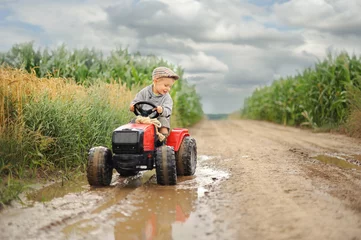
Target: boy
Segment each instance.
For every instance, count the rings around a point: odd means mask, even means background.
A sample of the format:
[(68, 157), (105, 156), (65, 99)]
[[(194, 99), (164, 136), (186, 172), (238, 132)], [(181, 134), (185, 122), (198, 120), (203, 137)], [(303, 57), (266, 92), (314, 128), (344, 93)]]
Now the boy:
[(174, 83), (179, 77), (178, 75), (168, 68), (164, 67), (158, 67), (153, 70), (152, 74), (152, 78), (153, 82), (152, 84), (144, 88), (139, 92), (136, 95), (130, 106), (130, 111), (134, 112), (134, 103), (141, 101), (147, 101), (152, 103), (157, 106), (157, 112), (161, 115), (157, 118), (161, 124), (159, 131), (161, 133), (166, 137), (168, 136), (170, 127), (170, 120), (169, 118), (172, 112), (173, 102), (169, 92)]

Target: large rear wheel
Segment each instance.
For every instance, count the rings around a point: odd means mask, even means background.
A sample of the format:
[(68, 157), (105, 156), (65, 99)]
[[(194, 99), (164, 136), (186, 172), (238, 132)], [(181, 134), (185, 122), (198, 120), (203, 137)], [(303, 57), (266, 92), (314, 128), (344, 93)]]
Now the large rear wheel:
[(162, 146), (157, 148), (156, 153), (156, 171), (157, 183), (161, 185), (175, 185), (177, 182), (176, 165), (174, 149), (172, 147), (165, 145)]
[(88, 154), (87, 177), (88, 181), (91, 186), (109, 186), (112, 178), (112, 167), (111, 162), (112, 158), (112, 154), (111, 150), (105, 147), (94, 147), (90, 149)]
[(194, 175), (196, 169), (197, 161), (197, 148), (195, 139), (189, 136), (185, 136), (187, 137), (184, 137), (179, 149), (179, 150), (176, 154), (177, 171), (177, 175), (182, 176), (189, 176)]

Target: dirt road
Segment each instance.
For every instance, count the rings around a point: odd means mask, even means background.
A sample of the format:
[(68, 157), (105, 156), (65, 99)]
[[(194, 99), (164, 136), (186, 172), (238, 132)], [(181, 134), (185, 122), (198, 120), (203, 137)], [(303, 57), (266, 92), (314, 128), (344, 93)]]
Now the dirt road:
[(361, 239), (361, 163), (361, 141), (341, 135), (314, 132), (262, 122), (243, 120), (225, 120), (223, 121), (204, 121), (190, 130), (192, 136), (196, 138), (198, 147), (198, 167), (195, 177), (180, 178), (177, 186), (160, 187), (155, 184), (154, 172), (147, 172), (140, 176), (128, 179), (114, 177), (111, 187), (98, 189), (90, 188), (85, 181), (78, 183), (82, 186), (81, 191), (70, 193), (47, 202), (36, 202), (30, 206), (17, 205), (0, 212), (0, 239), (203, 239)]

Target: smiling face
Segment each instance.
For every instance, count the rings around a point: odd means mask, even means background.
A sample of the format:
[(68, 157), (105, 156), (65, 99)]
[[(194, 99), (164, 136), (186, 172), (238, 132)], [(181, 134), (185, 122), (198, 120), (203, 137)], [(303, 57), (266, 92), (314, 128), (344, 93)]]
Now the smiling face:
[(163, 95), (169, 92), (175, 81), (175, 79), (166, 77), (164, 77), (162, 78), (154, 79), (153, 82), (153, 91), (155, 94), (159, 94)]

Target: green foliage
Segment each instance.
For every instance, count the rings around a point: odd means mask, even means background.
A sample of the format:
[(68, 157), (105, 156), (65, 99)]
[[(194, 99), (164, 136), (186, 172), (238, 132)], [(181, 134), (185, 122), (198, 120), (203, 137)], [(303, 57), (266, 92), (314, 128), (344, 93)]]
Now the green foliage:
[(0, 209), (5, 205), (10, 203), (11, 200), (15, 199), (19, 199), (19, 194), (24, 191), (25, 187), (24, 184), (19, 181), (11, 179), (12, 178), (1, 179), (0, 177)]
[[(177, 125), (184, 127), (188, 127), (201, 120), (203, 116), (203, 112), (202, 107), (200, 103), (200, 98), (196, 91), (194, 86), (189, 85), (185, 79), (178, 79), (172, 90), (171, 94), (174, 104), (174, 112), (178, 121)], [(178, 69), (178, 73), (181, 77), (183, 74), (183, 70)]]
[(349, 86), (347, 89), (347, 96), (350, 102), (350, 113), (347, 120), (345, 128), (350, 136), (361, 138), (361, 126), (360, 122), (361, 118), (361, 88), (358, 86), (361, 86), (361, 74), (360, 74), (353, 79), (354, 82), (358, 87)]
[(195, 123), (201, 119), (203, 114), (200, 98), (194, 87), (189, 84), (183, 77), (184, 70), (180, 66), (175, 67), (164, 60), (152, 55), (146, 56), (142, 56), (138, 53), (133, 55), (129, 53), (127, 49), (118, 48), (110, 52), (109, 56), (104, 57), (102, 52), (92, 49), (83, 48), (70, 51), (64, 44), (53, 50), (44, 49), (43, 51), (34, 49), (32, 41), (28, 43), (15, 44), (9, 52), (0, 54), (0, 64), (4, 64), (16, 68), (23, 68), (29, 72), (33, 69), (38, 77), (56, 77), (73, 78), (77, 83), (90, 86), (93, 83), (99, 81), (124, 83), (129, 89), (133, 89), (134, 85), (139, 86), (143, 86), (151, 83), (151, 76), (153, 69), (159, 66), (165, 66), (176, 70), (180, 78), (175, 85), (172, 91), (172, 95), (174, 102), (174, 115), (177, 115), (177, 126), (189, 126)]
[(41, 55), (39, 51), (36, 52), (33, 48), (33, 42), (29, 42), (31, 43), (21, 44), (16, 44), (6, 53), (2, 53), (0, 58), (1, 62), (0, 63), (5, 63), (16, 68), (23, 68), (27, 70), (29, 72), (34, 68), (40, 65), (41, 59)]
[[(154, 56), (142, 56), (138, 53), (133, 55), (129, 54), (127, 50), (117, 49), (111, 52), (108, 57), (104, 57), (102, 53), (93, 49), (78, 49), (70, 51), (63, 45), (53, 50), (46, 49), (35, 51), (32, 43), (16, 44), (7, 53), (0, 53), (0, 64), (23, 69), (33, 74), (29, 75), (2, 67), (0, 71), (0, 178), (9, 180), (0, 182), (0, 204), (5, 204), (16, 197), (23, 189), (22, 185), (17, 183), (14, 179), (21, 179), (25, 177), (43, 176), (48, 177), (60, 171), (65, 174), (75, 169), (82, 168), (86, 163), (86, 154), (90, 147), (101, 145), (111, 147), (111, 133), (117, 127), (129, 121), (133, 116), (128, 109), (131, 99), (140, 88), (151, 83), (151, 75), (154, 68), (160, 66), (166, 66), (176, 71), (180, 77), (176, 82), (171, 92), (174, 103), (172, 121), (173, 127), (184, 127), (192, 125), (201, 119), (203, 115), (199, 96), (196, 92), (195, 87), (189, 84), (183, 77), (184, 70), (180, 67), (176, 67)], [(68, 84), (61, 79), (53, 79), (52, 77), (71, 78), (77, 83)]]
[(61, 99), (51, 100), (45, 95), (37, 102), (31, 102), (24, 107), (24, 121), (27, 128), (34, 132), (38, 132), (43, 136), (47, 137), (35, 146), (36, 152), (36, 156), (30, 156), (28, 160), (49, 163), (58, 168), (65, 169), (73, 168), (85, 163), (86, 155), (87, 151), (93, 146), (101, 145), (111, 147), (111, 134), (114, 129), (120, 125), (126, 123), (131, 118), (130, 113), (126, 109), (114, 111), (110, 105), (97, 93), (93, 92), (89, 97), (88, 101), (75, 100), (70, 104), (64, 103)]
[(360, 83), (355, 79), (360, 79), (361, 69), (361, 59), (354, 56), (350, 57), (347, 53), (342, 53), (334, 58), (330, 55), (323, 61), (316, 64), (314, 68), (305, 69), (303, 73), (274, 81), (271, 86), (266, 86), (258, 89), (253, 92), (252, 96), (246, 99), (242, 115), (249, 118), (270, 121), (283, 124), (294, 125), (308, 125), (314, 128), (329, 126), (336, 127), (346, 122), (349, 112), (349, 99), (347, 93), (351, 89), (360, 87)]
[[(37, 137), (36, 133), (32, 133), (24, 129), (20, 126), (16, 124), (10, 124), (1, 135), (0, 140), (0, 177), (5, 176), (11, 176), (18, 177), (23, 176), (26, 171), (27, 167), (32, 164), (32, 156), (37, 156), (36, 147), (34, 147), (38, 144), (39, 140)], [(21, 134), (21, 138), (18, 138), (19, 134)]]

